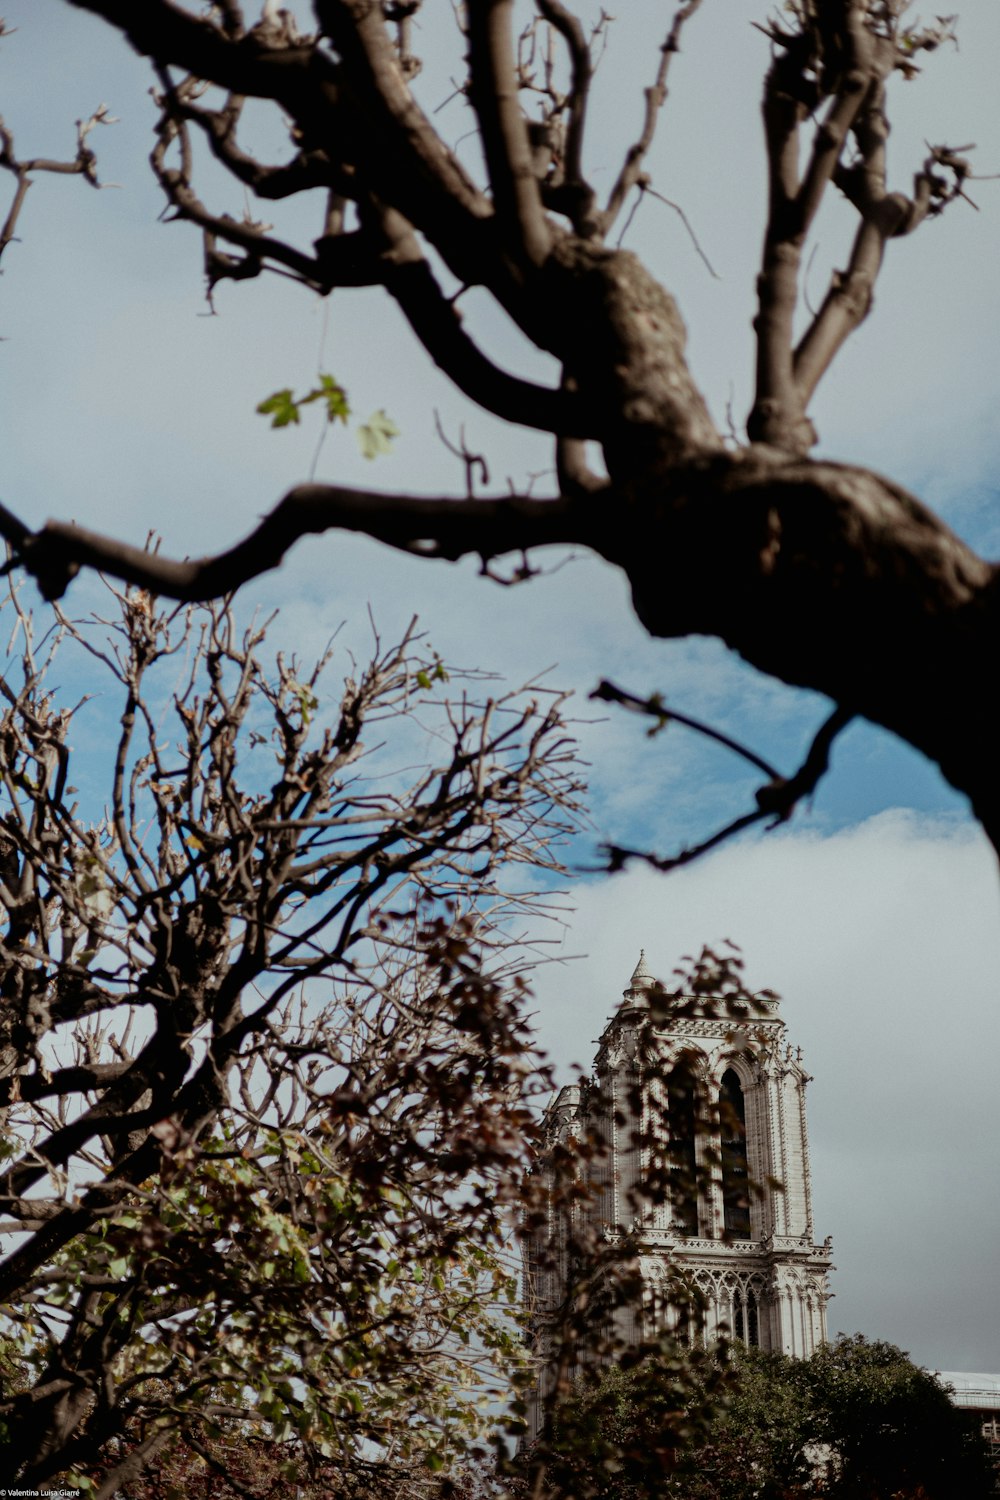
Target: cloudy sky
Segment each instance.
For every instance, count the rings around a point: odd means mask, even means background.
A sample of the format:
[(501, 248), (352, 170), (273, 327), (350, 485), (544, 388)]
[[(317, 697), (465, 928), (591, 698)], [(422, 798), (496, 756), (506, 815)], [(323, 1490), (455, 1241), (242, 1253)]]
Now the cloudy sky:
[[(815, 695), (790, 692), (744, 668), (714, 642), (650, 643), (633, 620), (622, 579), (584, 556), (526, 588), (500, 590), (465, 567), (407, 561), (355, 537), (304, 545), (279, 573), (248, 589), (246, 603), (281, 603), (280, 640), (308, 655), (343, 621), (342, 647), (365, 650), (368, 605), (386, 638), (417, 612), (448, 663), (490, 667), (515, 684), (550, 668), (546, 681), (573, 690), (582, 752), (591, 765), (593, 825), (569, 854), (571, 910), (549, 945), (537, 986), (540, 1035), (563, 1069), (584, 1063), (643, 946), (662, 975), (703, 943), (728, 937), (742, 946), (752, 982), (781, 991), (784, 1017), (812, 1072), (810, 1123), (818, 1233), (835, 1238), (833, 1328), (893, 1339), (931, 1367), (1000, 1371), (1000, 1305), (992, 1294), (1000, 1224), (997, 1123), (998, 880), (994, 860), (958, 799), (931, 768), (880, 732), (855, 725), (837, 743), (832, 772), (791, 829), (749, 839), (665, 880), (637, 870), (604, 881), (584, 874), (602, 837), (672, 851), (748, 807), (755, 783), (736, 761), (674, 729), (650, 743), (639, 724), (597, 710), (585, 696), (602, 675), (708, 719), (791, 771), (828, 707)], [(186, 226), (157, 224), (161, 203), (144, 167), (151, 114), (146, 68), (99, 23), (55, 0), (6, 0), (3, 15), (16, 32), (0, 44), (0, 107), (21, 155), (73, 155), (73, 121), (106, 100), (121, 123), (98, 132), (103, 193), (69, 179), (38, 179), (0, 278), (0, 386), (4, 415), (0, 499), (30, 522), (64, 516), (141, 541), (154, 525), (172, 553), (200, 553), (234, 538), (311, 467), (319, 426), (273, 434), (253, 408), (277, 386), (308, 387), (320, 367), (342, 379), (359, 414), (386, 407), (402, 432), (392, 457), (367, 465), (349, 434), (332, 433), (320, 456), (318, 476), (392, 487), (457, 493), (462, 473), (433, 433), (433, 414), (489, 457), (493, 485), (549, 484), (545, 447), (465, 406), (413, 351), (400, 322), (375, 293), (336, 294), (326, 306), (282, 280), (220, 289), (215, 318), (205, 315), (198, 236)], [(826, 454), (875, 466), (916, 490), (988, 556), (1000, 553), (997, 459), (1000, 183), (982, 182), (942, 219), (891, 249), (873, 316), (827, 379), (814, 409)], [(652, 166), (658, 190), (684, 207), (719, 278), (710, 277), (670, 207), (646, 200), (627, 238), (679, 297), (690, 330), (692, 363), (720, 420), (749, 406), (754, 261), (761, 231), (763, 168), (757, 109), (767, 45), (749, 22), (763, 11), (708, 1), (687, 29)], [(922, 80), (895, 89), (892, 159), (896, 185), (906, 188), (929, 140), (976, 145), (980, 172), (1000, 171), (994, 67), (1000, 52), (1000, 11), (993, 0), (972, 0), (961, 12), (960, 45), (934, 55)], [(660, 0), (629, 0), (601, 65), (602, 103), (592, 126), (591, 169), (606, 184), (638, 119), (639, 95), (663, 24)], [(427, 0), (424, 90), (432, 107), (447, 97), (457, 65), (438, 26), (451, 5)], [(808, 289), (818, 302), (830, 267), (842, 263), (851, 227), (833, 210), (822, 217)], [(470, 303), (496, 358), (538, 378), (547, 364)], [(459, 99), (436, 118), (456, 143), (470, 126)], [(270, 152), (275, 133), (265, 117), (251, 121), (250, 145)], [(215, 179), (218, 208), (241, 214), (241, 195)], [(308, 242), (315, 229), (297, 207), (286, 224)], [(81, 614), (97, 594), (82, 580), (71, 599)]]

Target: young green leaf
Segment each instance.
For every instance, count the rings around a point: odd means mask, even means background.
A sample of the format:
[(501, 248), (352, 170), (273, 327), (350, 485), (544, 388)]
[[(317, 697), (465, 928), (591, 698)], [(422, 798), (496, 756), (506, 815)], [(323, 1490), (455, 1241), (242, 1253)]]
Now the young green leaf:
[(299, 404), (295, 401), (291, 388), (285, 388), (275, 392), (256, 406), (256, 413), (263, 415), (271, 415), (271, 428), (279, 428), (300, 422)]
[(327, 420), (330, 424), (338, 419), (346, 425), (350, 410), (346, 391), (329, 373), (320, 373), (319, 384), (311, 390), (297, 403), (301, 406), (317, 401), (325, 401)]
[(391, 450), (392, 441), (399, 435), (399, 430), (383, 409), (377, 409), (366, 422), (358, 427), (358, 438), (363, 456), (367, 459), (373, 459), (380, 455), (388, 454)]

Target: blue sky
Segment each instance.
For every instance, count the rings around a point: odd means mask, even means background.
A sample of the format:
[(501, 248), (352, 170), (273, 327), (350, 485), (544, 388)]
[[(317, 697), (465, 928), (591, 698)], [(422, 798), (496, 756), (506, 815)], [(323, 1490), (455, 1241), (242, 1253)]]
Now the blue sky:
[[(593, 826), (572, 853), (571, 894), (577, 910), (552, 937), (538, 984), (539, 1031), (562, 1067), (590, 1061), (591, 1047), (644, 945), (660, 973), (704, 942), (728, 936), (743, 946), (754, 982), (783, 991), (785, 1017), (813, 1072), (811, 1130), (818, 1233), (833, 1234), (838, 1271), (830, 1326), (894, 1339), (932, 1367), (1000, 1370), (1000, 1309), (989, 1295), (1000, 1219), (995, 1110), (998, 885), (994, 861), (957, 797), (930, 766), (880, 731), (853, 725), (836, 745), (832, 772), (790, 829), (748, 839), (667, 880), (637, 870), (603, 882), (582, 876), (601, 837), (672, 850), (748, 807), (756, 780), (733, 758), (675, 729), (649, 742), (640, 723), (586, 701), (600, 675), (642, 692), (658, 689), (679, 709), (708, 719), (791, 771), (828, 707), (818, 696), (791, 692), (744, 667), (713, 641), (650, 642), (633, 619), (622, 577), (583, 555), (525, 588), (502, 590), (460, 567), (406, 560), (362, 539), (333, 537), (300, 547), (283, 568), (246, 591), (245, 605), (282, 603), (279, 641), (309, 656), (343, 620), (343, 651), (367, 647), (369, 606), (387, 639), (417, 611), (447, 662), (493, 668), (514, 685), (551, 667), (547, 682), (574, 689), (581, 749), (591, 766)], [(504, 428), (455, 397), (376, 292), (336, 293), (327, 306), (279, 279), (219, 289), (216, 317), (205, 316), (198, 234), (183, 225), (155, 223), (162, 204), (145, 166), (151, 113), (148, 70), (103, 25), (55, 0), (6, 0), (5, 20), (18, 31), (0, 44), (0, 107), (23, 155), (72, 155), (74, 121), (105, 100), (122, 122), (96, 136), (105, 192), (68, 179), (38, 179), (0, 277), (0, 389), (5, 417), (0, 499), (31, 522), (58, 515), (141, 540), (154, 525), (171, 553), (208, 551), (241, 533), (311, 466), (319, 421), (275, 434), (253, 408), (277, 386), (308, 387), (320, 367), (342, 379), (360, 416), (384, 406), (402, 431), (392, 457), (367, 464), (348, 433), (332, 432), (321, 454), (318, 477), (431, 492), (461, 489), (461, 468), (434, 436), (432, 413), (488, 456), (494, 488), (536, 474), (543, 494), (552, 458), (537, 438)], [(890, 251), (873, 314), (822, 386), (814, 411), (826, 454), (872, 465), (913, 488), (988, 556), (1000, 552), (997, 462), (1000, 182), (972, 185), (979, 212), (963, 204)], [(710, 278), (671, 209), (647, 200), (627, 238), (676, 294), (689, 325), (691, 361), (719, 418), (749, 406), (753, 279), (762, 219), (763, 164), (757, 110), (766, 45), (749, 24), (757, 9), (708, 5), (689, 24), (652, 165), (656, 187), (683, 206), (721, 279)], [(891, 158), (904, 190), (928, 140), (976, 144), (979, 171), (1000, 170), (994, 67), (1000, 48), (1000, 12), (992, 0), (972, 0), (960, 17), (960, 50), (942, 48), (916, 83), (897, 86)], [(590, 157), (605, 182), (634, 128), (662, 6), (633, 0), (611, 34)], [(833, 208), (821, 218), (809, 292), (818, 301), (830, 266), (843, 262), (852, 227)], [(498, 360), (540, 377), (548, 365), (470, 300), (470, 313)], [(450, 91), (437, 0), (429, 0), (426, 96), (434, 105)], [(469, 130), (460, 100), (437, 117), (453, 142)], [(98, 597), (98, 585), (81, 579), (70, 600), (80, 614)], [(218, 207), (239, 215), (242, 195), (218, 182)], [(274, 132), (260, 120), (249, 142), (270, 150)], [(299, 232), (316, 232), (297, 208)]]

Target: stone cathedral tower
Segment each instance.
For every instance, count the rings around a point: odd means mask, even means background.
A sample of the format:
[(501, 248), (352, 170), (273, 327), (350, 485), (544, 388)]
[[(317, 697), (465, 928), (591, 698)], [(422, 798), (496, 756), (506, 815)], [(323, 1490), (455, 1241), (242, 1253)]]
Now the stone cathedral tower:
[[(649, 994), (655, 982), (642, 956), (599, 1041), (593, 1068), (601, 1118), (596, 1119), (589, 1084), (564, 1087), (549, 1110), (551, 1145), (596, 1125), (608, 1145), (587, 1203), (574, 1212), (596, 1215), (608, 1236), (627, 1230), (634, 1234), (644, 1292), (641, 1304), (628, 1308), (621, 1332), (630, 1344), (672, 1315), (666, 1290), (669, 1267), (681, 1267), (702, 1291), (706, 1303), (703, 1336), (708, 1343), (724, 1325), (731, 1336), (763, 1349), (805, 1358), (825, 1341), (831, 1242), (815, 1245), (805, 1103), (807, 1079), (799, 1050), (790, 1046), (776, 1000), (761, 1001), (762, 1013), (744, 1021), (722, 1016), (658, 1013), (654, 1029), (662, 1101), (651, 1111), (641, 1085), (636, 1109), (640, 1034), (650, 1021)], [(563, 1299), (565, 1271), (550, 1255), (561, 1234), (554, 1221), (526, 1243), (528, 1279), (544, 1391), (549, 1322)], [(696, 1203), (690, 1192), (652, 1208), (636, 1222), (628, 1194), (648, 1168), (649, 1150), (640, 1138), (654, 1117), (670, 1137), (670, 1159), (699, 1183)], [(715, 1127), (696, 1124), (692, 1075), (717, 1110)], [(532, 1278), (531, 1266), (544, 1264), (548, 1269)], [(760, 1188), (748, 1193), (748, 1178)]]

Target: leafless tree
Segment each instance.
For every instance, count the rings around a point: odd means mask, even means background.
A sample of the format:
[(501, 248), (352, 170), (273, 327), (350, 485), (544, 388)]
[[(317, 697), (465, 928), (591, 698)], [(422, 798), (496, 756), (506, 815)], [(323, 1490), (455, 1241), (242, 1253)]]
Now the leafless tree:
[[(637, 616), (654, 636), (716, 635), (765, 673), (826, 693), (839, 707), (822, 746), (854, 714), (890, 729), (928, 755), (969, 799), (995, 845), (1000, 843), (1000, 811), (991, 742), (991, 696), (983, 691), (997, 653), (997, 573), (900, 485), (866, 469), (809, 457), (816, 436), (807, 411), (816, 387), (868, 310), (887, 246), (963, 196), (970, 169), (960, 147), (929, 146), (908, 192), (889, 185), (887, 85), (948, 37), (950, 22), (908, 26), (904, 0), (796, 0), (764, 27), (772, 48), (762, 104), (769, 179), (767, 224), (758, 282), (756, 393), (741, 443), (724, 440), (685, 363), (685, 329), (674, 299), (635, 256), (609, 239), (629, 203), (651, 187), (646, 163), (683, 33), (701, 0), (689, 0), (655, 42), (657, 59), (638, 109), (641, 124), (608, 194), (599, 198), (588, 177), (585, 124), (606, 17), (592, 35), (568, 0), (475, 0), (454, 7), (457, 41), (466, 63), (457, 83), (469, 106), (481, 154), (454, 154), (434, 125), (435, 99), (422, 102), (413, 28), (423, 0), (315, 0), (309, 21), (269, 3), (256, 20), (235, 0), (203, 7), (167, 0), (67, 0), (104, 19), (153, 62), (161, 111), (152, 162), (173, 214), (201, 227), (210, 285), (274, 270), (324, 294), (341, 287), (382, 286), (403, 312), (416, 338), (462, 392), (502, 419), (553, 435), (559, 492), (456, 498), (383, 493), (320, 483), (295, 486), (249, 538), (219, 556), (175, 563), (57, 521), (35, 532), (5, 511), (1, 525), (19, 560), (55, 598), (82, 564), (183, 600), (216, 597), (273, 565), (299, 536), (339, 528), (364, 532), (402, 550), (448, 559), (471, 553), (487, 560), (551, 542), (585, 545), (628, 574)], [(271, 203), (319, 188), (326, 199), (313, 242), (305, 247), (210, 207), (194, 179), (199, 142), (246, 191)], [(459, 292), (480, 287), (563, 372), (558, 384), (543, 386), (500, 368), (463, 325)], [(803, 247), (827, 194), (843, 198), (858, 220), (853, 249), (799, 339), (792, 330), (802, 291)], [(271, 101), (288, 125), (290, 153), (278, 164), (259, 160), (241, 144), (240, 123), (247, 100)], [(1, 161), (19, 181), (51, 163), (20, 162), (7, 135)], [(93, 160), (83, 137), (78, 159), (63, 168), (90, 173)], [(599, 444), (607, 473), (592, 473), (586, 443)]]
[[(358, 1464), (386, 1457), (438, 1460), (480, 1429), (477, 1400), (522, 1361), (520, 1339), (496, 1309), (514, 1294), (499, 1246), (534, 1128), (530, 1094), (542, 1085), (524, 1017), (523, 950), (511, 945), (548, 899), (532, 892), (532, 870), (551, 886), (558, 840), (574, 822), (580, 781), (556, 695), (489, 699), (455, 683), (414, 634), (349, 677), (337, 704), (320, 673), (283, 658), (266, 671), (263, 627), (241, 632), (224, 605), (160, 611), (143, 590), (110, 595), (114, 614), (100, 627), (62, 621), (40, 642), (12, 591), (13, 651), (0, 678), (0, 1104), (3, 1126), (0, 1166), (0, 1346), (15, 1368), (0, 1371), (5, 1473), (35, 1483), (72, 1472), (99, 1474), (95, 1493), (109, 1497), (173, 1442), (219, 1466), (227, 1430), (280, 1443), (282, 1463)], [(116, 728), (93, 758), (69, 748), (85, 710), (49, 690), (47, 675), (57, 651), (77, 682), (112, 680), (121, 701)], [(87, 818), (70, 779), (102, 775), (105, 813)], [(456, 1385), (473, 1391), (456, 1419)]]

